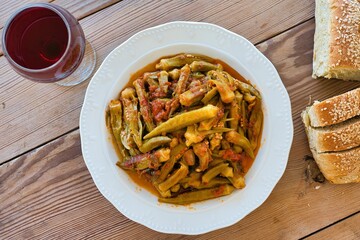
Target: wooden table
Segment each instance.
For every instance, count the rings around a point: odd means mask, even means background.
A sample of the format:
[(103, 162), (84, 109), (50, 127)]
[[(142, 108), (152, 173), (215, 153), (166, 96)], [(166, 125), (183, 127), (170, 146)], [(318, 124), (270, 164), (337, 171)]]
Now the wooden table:
[[(279, 73), (291, 97), (294, 128), (294, 139), (285, 173), (265, 203), (239, 222), (227, 228), (196, 236), (201, 239), (360, 239), (360, 184), (336, 185), (315, 182), (305, 174), (308, 162), (303, 159), (310, 153), (300, 114), (309, 101), (309, 95), (314, 99), (323, 99), (359, 87), (360, 83), (335, 80), (315, 80), (311, 79), (314, 24), (314, 0), (243, 0), (239, 1), (231, 0), (198, 1), (186, 0), (171, 1), (165, 0), (148, 1), (114, 0), (56, 0), (51, 2), (63, 6), (78, 18), (88, 38), (96, 49), (98, 60), (97, 67), (112, 50), (138, 31), (170, 21), (181, 20), (208, 22), (222, 26), (247, 38), (272, 61)], [(25, 80), (14, 72), (0, 52), (0, 239), (31, 239), (35, 238), (78, 239), (192, 239), (196, 237), (158, 233), (128, 219), (115, 209), (97, 190), (83, 161), (80, 145), (79, 128), (79, 115), (88, 82), (72, 87), (61, 87), (54, 84), (40, 84)], [(0, 8), (0, 30), (11, 13), (27, 2), (37, 2), (30, 0), (2, 0)]]

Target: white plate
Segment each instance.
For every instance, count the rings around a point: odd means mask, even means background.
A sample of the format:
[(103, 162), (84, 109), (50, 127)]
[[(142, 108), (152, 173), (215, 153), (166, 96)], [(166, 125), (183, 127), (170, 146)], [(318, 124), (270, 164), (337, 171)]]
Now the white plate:
[[(236, 34), (218, 26), (206, 23), (184, 22), (172, 22), (139, 32), (111, 52), (104, 61), (90, 82), (86, 94), (80, 117), (80, 125), (81, 143), (84, 160), (99, 191), (123, 214), (130, 219), (157, 231), (167, 233), (192, 234), (200, 234), (231, 225), (237, 222), (262, 204), (267, 198), (285, 170), (293, 135), (293, 129), (289, 96), (276, 70), (269, 60), (263, 55), (246, 39)], [(255, 85), (261, 93), (263, 98), (264, 118), (264, 125), (260, 151), (252, 167), (246, 176), (246, 187), (242, 190), (237, 190), (228, 196), (183, 207), (157, 203), (157, 198), (147, 191), (140, 188), (130, 180), (125, 172), (115, 166), (117, 157), (110, 141), (110, 136), (105, 125), (105, 110), (109, 101), (115, 98), (128, 80), (131, 74), (161, 57), (184, 52), (202, 54), (213, 58), (217, 58), (227, 63)]]

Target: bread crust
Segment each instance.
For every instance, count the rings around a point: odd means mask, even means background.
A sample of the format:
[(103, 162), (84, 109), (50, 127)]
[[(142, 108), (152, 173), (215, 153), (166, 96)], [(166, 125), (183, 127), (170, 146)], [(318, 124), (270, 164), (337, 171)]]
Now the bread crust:
[[(302, 112), (302, 118), (308, 138), (311, 151), (315, 160), (326, 179), (335, 184), (341, 184), (353, 182), (360, 182), (360, 112), (359, 108), (360, 100), (360, 88), (326, 100), (322, 102), (318, 102), (313, 105)], [(336, 117), (328, 112), (336, 111)], [(349, 111), (349, 109), (354, 110), (354, 105), (357, 111)], [(315, 127), (316, 123), (323, 127)]]
[(314, 42), (314, 52), (313, 77), (337, 78), (345, 80), (360, 80), (360, 3), (356, 0), (316, 0), (316, 26)]
[(316, 102), (309, 108), (308, 112), (310, 120), (310, 126), (315, 127), (323, 127), (328, 126), (342, 122), (354, 117), (360, 115), (360, 88), (358, 88), (353, 90), (337, 96), (328, 99), (321, 102)]
[(360, 118), (355, 118), (353, 119), (339, 124), (333, 127), (323, 128), (316, 128), (308, 127), (308, 131), (309, 141), (313, 144), (313, 148), (317, 150), (318, 153), (337, 151), (341, 151), (346, 150), (360, 146)]
[(348, 150), (339, 152), (323, 153), (318, 153), (315, 149), (311, 149), (314, 158), (319, 167), (321, 172), (322, 172), (326, 179), (335, 184), (342, 184), (349, 183), (360, 182), (360, 147), (359, 147)]

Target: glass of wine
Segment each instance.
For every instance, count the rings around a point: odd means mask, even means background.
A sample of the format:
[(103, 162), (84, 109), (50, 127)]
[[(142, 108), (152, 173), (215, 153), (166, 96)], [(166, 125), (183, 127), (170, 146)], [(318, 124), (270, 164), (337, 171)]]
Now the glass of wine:
[(3, 53), (14, 70), (24, 77), (33, 81), (44, 83), (55, 82), (64, 86), (70, 86), (78, 84), (89, 78), (95, 67), (96, 61), (96, 55), (90, 43), (85, 38), (83, 30), (75, 17), (71, 15), (68, 11), (54, 4), (44, 3), (29, 4), (18, 10), (12, 15), (6, 23), (3, 30), (2, 41)]

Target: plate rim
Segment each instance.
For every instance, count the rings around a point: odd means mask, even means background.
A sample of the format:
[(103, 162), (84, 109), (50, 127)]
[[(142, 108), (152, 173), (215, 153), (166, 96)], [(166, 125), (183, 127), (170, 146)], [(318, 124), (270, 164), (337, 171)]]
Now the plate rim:
[[(232, 225), (238, 222), (265, 202), (285, 171), (287, 164), (293, 139), (293, 125), (291, 103), (288, 93), (275, 67), (252, 43), (245, 38), (220, 26), (214, 24), (202, 22), (174, 21), (145, 29), (135, 34), (110, 52), (104, 60), (88, 84), (83, 103), (80, 115), (79, 124), (81, 140), (81, 145), (84, 161), (89, 171), (96, 186), (102, 195), (124, 215), (128, 218), (156, 231), (166, 233), (187, 234), (192, 235), (201, 234)], [(91, 161), (89, 161), (90, 157), (84, 150), (88, 149), (87, 133), (84, 131), (86, 122), (85, 115), (87, 103), (89, 99), (91, 88), (97, 77), (103, 70), (108, 62), (113, 58), (115, 54), (120, 48), (130, 44), (133, 40), (145, 35), (149, 32), (164, 29), (170, 29), (175, 26), (201, 26), (205, 28), (214, 29), (234, 38), (241, 39), (246, 45), (250, 47), (252, 51), (256, 53), (260, 60), (269, 67), (268, 69), (274, 73), (274, 78), (277, 82), (277, 88), (282, 91), (283, 100), (287, 108), (283, 113), (287, 118), (288, 122), (287, 129), (289, 136), (284, 144), (285, 148), (282, 153), (283, 164), (278, 167), (277, 176), (270, 182), (266, 192), (262, 194), (261, 199), (257, 201), (257, 205), (237, 219), (232, 219), (231, 221), (223, 222), (219, 225), (195, 229), (160, 228), (150, 222), (144, 222), (135, 218), (130, 213), (119, 208), (109, 192), (100, 182), (97, 176), (98, 175), (95, 169), (92, 165)]]

